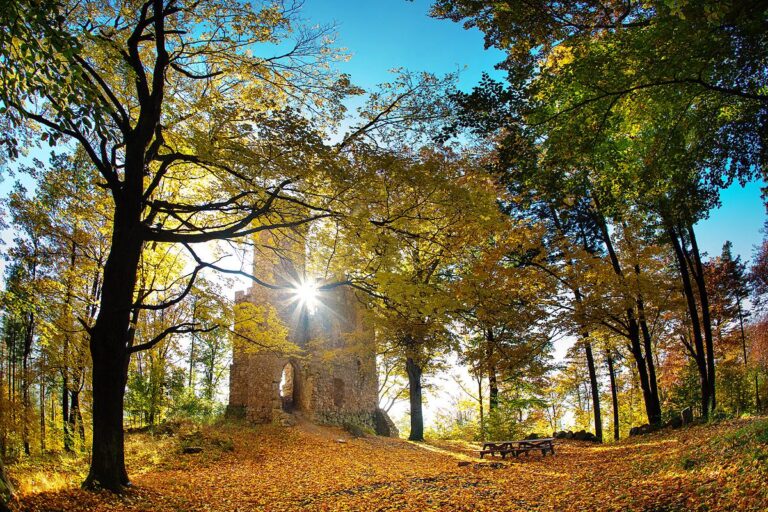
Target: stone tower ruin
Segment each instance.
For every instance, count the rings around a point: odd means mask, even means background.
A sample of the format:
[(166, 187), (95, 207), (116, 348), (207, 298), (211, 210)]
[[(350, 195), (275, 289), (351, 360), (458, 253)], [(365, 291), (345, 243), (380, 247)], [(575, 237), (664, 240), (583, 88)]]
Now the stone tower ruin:
[[(257, 240), (257, 249), (254, 258), (254, 274), (264, 281), (277, 284), (282, 289), (272, 289), (255, 284), (245, 292), (236, 292), (236, 303), (249, 302), (256, 305), (270, 304), (287, 330), (289, 341), (300, 349), (289, 354), (278, 350), (249, 348), (247, 343), (234, 343), (233, 360), (230, 373), (229, 415), (238, 416), (255, 423), (278, 421), (288, 413), (298, 413), (310, 421), (328, 424), (352, 424), (377, 430), (376, 425), (382, 421), (378, 412), (378, 385), (373, 334), (363, 326), (360, 306), (352, 290), (345, 286), (318, 291), (315, 306), (297, 299), (297, 287), (306, 282), (303, 242), (276, 239), (274, 235), (262, 234)], [(235, 332), (239, 328), (236, 314)]]

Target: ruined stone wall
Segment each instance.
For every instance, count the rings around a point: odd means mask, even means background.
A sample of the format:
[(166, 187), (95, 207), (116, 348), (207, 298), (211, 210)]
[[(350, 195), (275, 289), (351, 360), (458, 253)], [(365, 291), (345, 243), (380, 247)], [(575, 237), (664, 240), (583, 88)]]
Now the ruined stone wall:
[[(342, 424), (348, 422), (373, 428), (378, 399), (378, 387), (373, 334), (364, 328), (360, 313), (360, 307), (352, 291), (342, 286), (319, 293), (318, 306), (314, 312), (303, 310), (290, 291), (276, 291), (254, 285), (247, 293), (238, 293), (235, 301), (248, 301), (258, 304), (269, 303), (275, 307), (281, 319), (289, 329), (289, 339), (303, 349), (303, 354), (289, 359), (286, 355), (271, 352), (249, 353), (235, 346), (230, 376), (230, 393), (229, 410), (244, 417), (249, 421), (260, 423), (272, 421), (282, 406), (279, 389), (283, 369), (290, 360), (295, 371), (293, 408), (309, 419), (321, 423)], [(260, 253), (259, 258), (254, 264), (254, 271), (272, 282), (285, 284), (296, 283), (303, 278), (303, 260), (300, 265), (279, 256), (270, 257)], [(260, 239), (277, 246), (277, 241)]]
[(358, 303), (352, 291), (346, 288), (336, 288), (320, 297), (321, 307), (309, 318), (313, 340), (321, 340), (322, 345), (309, 364), (314, 375), (315, 401), (313, 408), (315, 420), (321, 423), (332, 423), (341, 424), (347, 422), (373, 426), (373, 417), (378, 401), (378, 382), (375, 361), (373, 334), (363, 326)]

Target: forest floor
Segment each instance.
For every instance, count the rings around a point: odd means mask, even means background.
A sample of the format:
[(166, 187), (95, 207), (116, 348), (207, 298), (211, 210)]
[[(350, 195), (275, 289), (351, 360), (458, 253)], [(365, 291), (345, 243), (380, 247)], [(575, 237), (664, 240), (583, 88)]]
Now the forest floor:
[[(480, 462), (472, 451), (477, 445), (459, 442), (434, 442), (422, 444), (376, 437), (354, 438), (340, 429), (321, 427), (249, 427), (227, 424), (204, 427), (185, 425), (167, 435), (129, 434), (127, 445), (127, 464), (135, 486), (123, 496), (82, 491), (78, 486), (87, 470), (83, 458), (57, 456), (44, 463), (10, 465), (9, 472), (18, 485), (21, 497), (14, 509), (33, 511), (242, 511), (345, 510), (546, 511), (768, 511), (768, 418), (729, 421), (655, 433), (605, 445), (571, 441), (557, 441), (555, 457), (535, 455), (504, 461), (493, 459)], [(182, 454), (184, 445), (204, 448), (199, 454)]]

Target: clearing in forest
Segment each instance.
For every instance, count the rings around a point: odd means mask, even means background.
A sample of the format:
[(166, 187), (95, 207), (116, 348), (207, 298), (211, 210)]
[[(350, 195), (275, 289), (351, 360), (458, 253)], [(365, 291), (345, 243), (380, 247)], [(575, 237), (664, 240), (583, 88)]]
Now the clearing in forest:
[[(372, 437), (354, 439), (340, 429), (303, 425), (287, 428), (269, 426), (254, 428), (228, 424), (206, 427), (186, 425), (167, 435), (131, 434), (128, 441), (129, 464), (135, 487), (124, 496), (82, 491), (76, 486), (86, 468), (83, 461), (57, 459), (47, 467), (10, 467), (23, 494), (18, 510), (42, 511), (87, 510), (176, 512), (180, 511), (407, 510), (486, 511), (512, 510), (559, 511), (605, 510), (662, 511), (763, 511), (768, 509), (768, 418), (728, 421), (660, 432), (611, 444), (599, 445), (573, 441), (558, 441), (555, 457), (534, 455), (492, 464), (496, 459), (480, 461), (473, 450), (479, 445), (456, 442), (437, 442), (421, 445), (401, 440)], [(200, 453), (182, 454), (183, 447), (203, 447)]]

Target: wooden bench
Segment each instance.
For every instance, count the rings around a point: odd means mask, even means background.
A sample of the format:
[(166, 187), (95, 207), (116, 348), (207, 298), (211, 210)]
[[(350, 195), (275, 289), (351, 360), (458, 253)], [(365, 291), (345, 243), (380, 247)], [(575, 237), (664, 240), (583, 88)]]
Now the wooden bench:
[(514, 441), (506, 441), (488, 442), (484, 443), (483, 448), (480, 452), (480, 459), (486, 454), (494, 455), (497, 451), (504, 460), (507, 454), (511, 454), (515, 457), (525, 452), (526, 457), (531, 450), (541, 450), (542, 456), (546, 456), (547, 452), (555, 455), (554, 446), (554, 438), (544, 438), (540, 439), (533, 439)]

